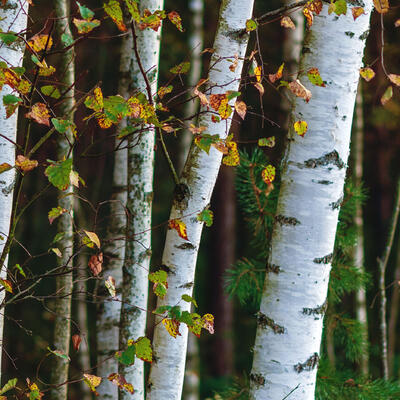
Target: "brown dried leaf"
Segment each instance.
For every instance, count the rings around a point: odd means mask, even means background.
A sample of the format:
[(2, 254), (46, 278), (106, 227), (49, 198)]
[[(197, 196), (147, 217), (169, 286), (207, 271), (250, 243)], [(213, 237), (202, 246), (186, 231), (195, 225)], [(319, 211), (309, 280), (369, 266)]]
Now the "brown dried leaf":
[(94, 276), (98, 276), (102, 270), (103, 257), (103, 253), (101, 252), (99, 253), (91, 256), (89, 262), (88, 261), (88, 266), (93, 274)]
[(43, 124), (47, 126), (51, 126), (49, 121), (50, 115), (48, 110), (45, 104), (40, 102), (33, 105), (30, 112), (24, 115), (28, 118), (34, 119), (34, 120), (40, 124)]
[(295, 80), (297, 81), (290, 82), (288, 85), (289, 90), (295, 95), (302, 98), (308, 103), (312, 96), (311, 92), (305, 87), (302, 84), (299, 80)]
[(24, 172), (27, 172), (32, 170), (38, 166), (38, 161), (36, 160), (31, 160), (28, 158), (22, 155), (18, 155), (16, 159), (15, 165)]
[(243, 120), (244, 120), (246, 115), (247, 109), (247, 108), (246, 104), (242, 101), (238, 101), (240, 100), (236, 101), (234, 106), (236, 111), (241, 118)]
[(76, 351), (79, 351), (79, 348), (82, 340), (80, 336), (81, 335), (75, 334), (74, 334), (71, 339), (72, 339), (73, 346)]

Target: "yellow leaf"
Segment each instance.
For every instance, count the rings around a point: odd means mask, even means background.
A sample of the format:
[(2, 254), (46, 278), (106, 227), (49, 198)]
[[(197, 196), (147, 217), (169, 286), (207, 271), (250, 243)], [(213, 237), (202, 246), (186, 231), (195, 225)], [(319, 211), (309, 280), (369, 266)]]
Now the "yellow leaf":
[(259, 92), (262, 97), (264, 93), (264, 89), (263, 85), (259, 82), (254, 83), (253, 85)]
[(359, 7), (354, 7), (352, 8), (351, 9), (352, 15), (354, 20), (355, 20), (360, 16), (363, 14), (365, 14), (364, 9), (365, 8)]
[(12, 167), (10, 164), (6, 163), (2, 163), (1, 165), (0, 163), (0, 174), (13, 168)]
[(44, 103), (39, 102), (35, 104), (32, 107), (30, 112), (25, 114), (26, 117), (34, 120), (40, 124), (47, 125), (45, 126), (50, 126), (50, 122), (49, 121), (50, 115), (49, 111)]
[(256, 66), (258, 67), (254, 68), (254, 72), (257, 82), (261, 82), (262, 78), (262, 67), (260, 66)]
[(102, 380), (102, 378), (94, 375), (87, 374), (83, 374), (84, 378), (84, 382), (88, 385), (91, 391), (98, 395), (97, 390), (96, 392), (96, 387), (99, 386)]
[(38, 161), (36, 160), (31, 160), (28, 158), (22, 155), (18, 155), (16, 160), (15, 165), (19, 168), (24, 172), (27, 172), (32, 170), (38, 166)]
[(387, 0), (373, 0), (374, 6), (377, 11), (382, 14), (385, 13), (387, 13), (389, 10), (389, 1)]
[(262, 173), (261, 173), (263, 181), (268, 184), (270, 184), (275, 180), (276, 170), (274, 166), (270, 165), (267, 166), (267, 167), (263, 169)]
[(4, 287), (7, 292), (12, 293), (13, 293), (13, 289), (11, 281), (10, 281), (6, 279), (0, 279), (0, 285)]
[(205, 314), (202, 318), (203, 328), (209, 331), (209, 333), (213, 334), (214, 332), (214, 316), (211, 314)]
[(284, 65), (284, 63), (282, 63), (275, 74), (269, 74), (269, 79), (271, 83), (273, 83), (277, 80), (282, 78), (283, 71)]
[(392, 97), (393, 95), (393, 90), (392, 86), (389, 86), (385, 91), (382, 97), (381, 98), (381, 103), (384, 107)]
[(360, 70), (360, 74), (363, 79), (368, 82), (374, 78), (375, 77), (375, 73), (372, 68), (367, 67), (365, 68), (361, 68)]
[(389, 74), (388, 76), (390, 81), (394, 84), (398, 86), (400, 86), (400, 75), (393, 74)]
[(394, 27), (400, 27), (400, 19), (398, 19), (396, 20), (394, 25), (396, 26)]
[(179, 335), (180, 337), (181, 335), (179, 331), (180, 322), (176, 320), (168, 318), (164, 318), (162, 321), (163, 324), (168, 333), (173, 337), (175, 338)]
[(295, 25), (290, 17), (286, 16), (284, 16), (281, 20), (280, 25), (285, 28), (291, 29), (295, 29), (296, 28)]
[(226, 96), (221, 102), (220, 107), (219, 105), (218, 112), (219, 114), (223, 120), (229, 118), (229, 117), (232, 113), (232, 109), (230, 105), (228, 103), (228, 99)]
[(52, 47), (53, 42), (51, 37), (48, 36), (50, 35), (44, 34), (38, 34), (29, 39), (28, 43), (31, 48), (32, 49), (36, 52), (39, 52), (45, 49), (48, 50)]
[(187, 234), (186, 225), (182, 220), (178, 219), (173, 219), (169, 221), (168, 225), (169, 229), (173, 229), (177, 231), (178, 235), (182, 238), (186, 240), (189, 240)]
[(237, 166), (240, 162), (240, 157), (239, 153), (237, 149), (237, 143), (233, 141), (228, 141), (227, 140), (226, 145), (228, 149), (228, 154), (224, 157), (222, 161), (224, 165), (231, 166)]
[(61, 258), (62, 256), (62, 255), (61, 251), (57, 248), (51, 248), (51, 249), (57, 256)]
[(307, 122), (305, 121), (296, 121), (294, 124), (294, 128), (296, 132), (299, 136), (304, 137), (305, 133), (307, 132), (308, 126)]
[(99, 248), (100, 248), (100, 241), (96, 233), (89, 231), (84, 230), (84, 232), (90, 240), (92, 242)]

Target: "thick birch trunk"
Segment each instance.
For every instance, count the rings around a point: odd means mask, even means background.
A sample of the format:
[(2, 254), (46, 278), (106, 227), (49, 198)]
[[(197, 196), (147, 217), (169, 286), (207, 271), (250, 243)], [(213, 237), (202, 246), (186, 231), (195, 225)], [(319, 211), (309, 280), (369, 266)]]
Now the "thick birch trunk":
[[(258, 325), (251, 377), (251, 399), (280, 399), (290, 396), (301, 400), (314, 399), (315, 386), (326, 298), (339, 209), (342, 194), (349, 148), (351, 125), (365, 39), (368, 31), (372, 0), (364, 1), (366, 14), (354, 21), (350, 11), (344, 16), (327, 15), (328, 6), (324, 5), (321, 14), (315, 17), (313, 26), (306, 35), (300, 69), (300, 79), (312, 92), (313, 97), (308, 104), (301, 99), (296, 100), (291, 120), (307, 120), (309, 129), (304, 138), (298, 136), (290, 129), (289, 147), (283, 164), (281, 189), (269, 260), (269, 264), (279, 266), (279, 273), (269, 273), (265, 281), (264, 292), (258, 317)], [(326, 87), (311, 86), (306, 77), (308, 69), (317, 67), (326, 83)]]
[[(73, 195), (66, 195), (73, 192), (73, 186), (71, 185), (63, 195), (58, 199), (58, 206), (66, 209), (70, 212), (64, 214), (59, 218), (58, 227), (58, 232), (64, 232), (64, 237), (60, 243), (62, 247), (62, 257), (57, 260), (60, 267), (60, 272), (65, 272), (64, 269), (71, 269), (69, 273), (62, 274), (56, 278), (56, 282), (57, 298), (55, 304), (55, 319), (53, 344), (56, 349), (68, 354), (70, 345), (71, 331), (70, 321), (71, 317), (71, 298), (73, 286), (72, 262), (73, 248)], [(60, 76), (60, 81), (64, 83), (66, 88), (71, 87), (75, 80), (75, 70), (74, 66), (75, 60), (73, 47), (63, 53), (58, 69)], [(69, 24), (69, 3), (65, 0), (59, 0), (54, 2), (55, 12), (57, 17), (56, 24), (57, 34), (60, 38), (63, 33), (72, 36)], [(69, 363), (62, 358), (55, 357), (53, 363), (51, 382), (54, 384), (59, 384), (67, 381), (68, 377)], [(74, 139), (73, 134), (69, 132), (58, 138), (57, 149), (57, 156), (59, 160), (65, 157), (73, 157), (70, 153), (72, 143)], [(59, 108), (60, 115), (67, 115), (72, 109), (75, 103), (74, 96), (74, 89), (72, 88), (66, 95), (66, 97)], [(66, 400), (68, 384), (64, 384), (51, 390), (50, 394), (50, 398), (56, 400)], [(73, 121), (73, 113), (67, 117)]]
[[(104, 250), (104, 258), (105, 262), (103, 275), (106, 277), (111, 276), (115, 279), (115, 283), (117, 299), (110, 298), (105, 286), (101, 286), (101, 294), (106, 299), (99, 305), (97, 324), (97, 374), (104, 378), (118, 371), (119, 366), (114, 354), (119, 348), (121, 304), (122, 296), (122, 269), (124, 264), (126, 247), (126, 239), (116, 240), (116, 237), (125, 237), (126, 231), (127, 174), (128, 152), (126, 144), (116, 140), (116, 149), (114, 157), (112, 200), (110, 206), (110, 214), (109, 227), (106, 240), (107, 244)], [(130, 60), (132, 52), (132, 39), (130, 35), (124, 37), (121, 46), (120, 73), (120, 79), (117, 92), (125, 98), (129, 98), (129, 82)], [(104, 379), (98, 389), (99, 400), (113, 400), (118, 398), (118, 387), (108, 380)], [(126, 121), (121, 122), (120, 129), (126, 126)]]
[[(140, 137), (130, 137), (128, 155), (128, 192), (127, 205), (129, 216), (127, 226), (127, 232), (129, 239), (126, 244), (126, 258), (123, 273), (123, 285), (120, 340), (120, 347), (125, 348), (129, 339), (135, 340), (145, 335), (148, 292), (148, 275), (150, 267), (151, 251), (151, 221), (153, 190), (154, 153), (155, 135), (153, 127), (149, 127), (149, 129), (141, 132)], [(157, 91), (157, 84), (161, 29), (157, 32), (149, 29), (137, 32), (137, 49), (141, 63), (151, 87), (152, 97)], [(125, 391), (120, 394), (120, 399), (125, 400), (131, 399), (138, 400), (143, 400), (145, 395), (144, 380), (144, 368), (143, 361), (136, 359), (135, 364), (129, 367), (121, 365), (120, 370), (127, 381), (133, 385), (136, 392), (132, 395)], [(134, 51), (131, 51), (130, 70), (130, 87), (147, 94), (145, 80), (141, 72)], [(152, 12), (163, 7), (163, 0), (142, 0), (139, 5), (142, 11), (147, 8)]]
[[(2, 100), (3, 96), (11, 93), (12, 89), (8, 86), (4, 86), (0, 93), (0, 110), (1, 132), (7, 139), (0, 137), (0, 164), (7, 163), (13, 166), (15, 163), (15, 148), (12, 142), (16, 142), (17, 124), (17, 112), (6, 120), (6, 111)], [(12, 169), (1, 174), (0, 179), (0, 256), (3, 252), (4, 248), (9, 233), (13, 199), (13, 191), (15, 180), (15, 170)], [(11, 0), (4, 6), (0, 6), (0, 31), (5, 32), (9, 30), (16, 32), (20, 32), (25, 30), (27, 25), (28, 1)], [(21, 66), (24, 46), (7, 46), (3, 43), (0, 47), (0, 56), (2, 60), (7, 62), (9, 66)], [(4, 315), (4, 308), (0, 315), (0, 349), (2, 349), (3, 337)], [(7, 257), (2, 265), (0, 265), (0, 279), (6, 279), (7, 275)], [(0, 303), (4, 302), (5, 290), (0, 290)], [(1, 370), (1, 353), (0, 355), (0, 372)]]
[[(209, 155), (192, 144), (189, 155), (182, 173), (180, 186), (184, 195), (175, 197), (171, 212), (170, 219), (180, 218), (185, 222), (189, 241), (182, 240), (175, 231), (169, 230), (167, 234), (162, 263), (169, 268), (168, 287), (167, 294), (164, 299), (158, 301), (158, 306), (179, 304), (182, 310), (189, 311), (190, 305), (181, 301), (181, 295), (192, 293), (196, 262), (203, 224), (196, 220), (196, 214), (202, 211), (209, 203), (223, 154), (211, 147)], [(212, 93), (224, 93), (229, 90), (237, 91), (239, 84), (243, 63), (248, 41), (248, 34), (241, 34), (246, 22), (252, 15), (253, 1), (231, 0), (224, 0), (221, 5), (219, 21), (214, 46), (215, 51), (211, 61), (212, 68), (209, 73), (209, 81), (222, 86), (212, 88)], [(158, 323), (155, 328), (153, 343), (155, 359), (151, 367), (147, 400), (180, 400), (182, 391), (188, 331), (186, 326), (181, 326), (180, 335), (175, 339), (168, 334), (162, 324)], [(198, 124), (207, 127), (207, 132), (213, 135), (218, 134), (222, 139), (227, 136), (231, 120), (212, 123), (209, 114), (203, 114)], [(235, 72), (229, 70), (230, 63), (226, 58), (233, 57), (236, 53), (240, 59)]]

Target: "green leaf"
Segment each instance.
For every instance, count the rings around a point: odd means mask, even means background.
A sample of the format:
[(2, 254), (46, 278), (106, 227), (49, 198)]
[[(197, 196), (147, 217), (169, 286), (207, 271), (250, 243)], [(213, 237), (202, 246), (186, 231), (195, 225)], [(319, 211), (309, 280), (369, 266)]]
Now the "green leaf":
[(213, 143), (217, 143), (220, 139), (219, 135), (202, 134), (197, 136), (196, 136), (194, 141), (197, 146), (208, 154), (211, 146)]
[(48, 218), (51, 225), (53, 221), (64, 213), (68, 211), (67, 210), (60, 206), (53, 208), (48, 212)]
[(271, 148), (275, 146), (275, 136), (271, 136), (273, 137), (263, 138), (258, 139), (258, 146), (263, 147), (271, 147)]
[(3, 104), (6, 105), (14, 105), (22, 102), (24, 101), (20, 98), (14, 95), (10, 94), (3, 96)]
[(249, 19), (246, 22), (246, 30), (247, 32), (254, 31), (256, 28), (257, 30), (257, 22), (255, 20)]
[(169, 71), (174, 74), (183, 74), (187, 73), (190, 69), (190, 62), (183, 62), (179, 64), (170, 69)]
[(136, 356), (140, 359), (146, 362), (152, 362), (152, 350), (150, 340), (146, 337), (141, 337), (135, 342), (136, 350)]
[(182, 300), (187, 301), (185, 302), (191, 303), (196, 307), (198, 307), (196, 300), (192, 297), (186, 294), (185, 294), (181, 296)]
[(106, 13), (110, 16), (113, 21), (117, 26), (119, 30), (124, 32), (128, 30), (127, 29), (123, 21), (123, 16), (121, 8), (119, 2), (116, 0), (110, 0), (108, 3), (103, 6)]
[(62, 240), (65, 235), (65, 232), (58, 232), (55, 236), (51, 244), (57, 243), (58, 241)]
[(118, 95), (114, 96), (110, 96), (104, 99), (103, 102), (104, 112), (107, 118), (109, 118), (113, 123), (117, 123), (125, 116), (129, 113), (129, 107), (127, 101), (121, 96)]
[(201, 222), (204, 222), (208, 228), (209, 227), (212, 226), (213, 222), (213, 212), (207, 208), (205, 209), (197, 215), (197, 220)]
[(45, 96), (49, 96), (53, 98), (58, 99), (61, 97), (61, 93), (60, 93), (59, 89), (52, 85), (46, 85), (41, 87), (41, 91)]
[(128, 9), (133, 18), (136, 22), (140, 22), (140, 14), (138, 6), (138, 1), (136, 0), (124, 0), (126, 5)]
[(167, 293), (167, 289), (166, 285), (165, 285), (161, 283), (157, 283), (153, 285), (153, 289), (154, 293), (156, 296), (161, 298), (165, 297), (166, 293)]
[(67, 361), (70, 361), (70, 357), (62, 351), (60, 350), (51, 350), (51, 348), (49, 347), (47, 347), (48, 352), (49, 351), (56, 356), (63, 359)]
[(26, 274), (25, 272), (19, 264), (16, 264), (15, 267), (19, 272), (22, 276), (26, 278)]
[(170, 310), (171, 308), (171, 306), (166, 305), (158, 307), (155, 311), (152, 312), (155, 314), (164, 314), (165, 312)]
[(45, 175), (47, 176), (50, 183), (54, 186), (61, 190), (65, 190), (68, 188), (70, 181), (69, 177), (72, 170), (72, 159), (67, 159), (67, 160), (53, 164), (47, 167), (45, 171)]
[(180, 306), (173, 306), (169, 311), (168, 316), (169, 318), (174, 319), (179, 321), (181, 317), (182, 313), (181, 312)]
[(189, 326), (192, 326), (194, 322), (193, 319), (192, 315), (191, 313), (187, 311), (183, 311), (180, 318), (180, 322), (184, 323)]
[(12, 67), (11, 69), (20, 77), (25, 73), (26, 69), (23, 67)]
[(346, 0), (337, 0), (334, 4), (334, 10), (335, 14), (339, 16), (342, 15), (346, 15), (347, 11), (347, 5)]
[(128, 366), (134, 364), (135, 360), (136, 351), (136, 347), (135, 344), (131, 344), (129, 345), (128, 345), (127, 349), (122, 352), (117, 352), (115, 356), (120, 363)]
[(148, 278), (151, 282), (156, 283), (161, 283), (165, 284), (167, 281), (167, 272), (163, 270), (158, 270), (158, 271), (151, 273), (150, 273)]
[(229, 91), (227, 92), (226, 92), (228, 100), (228, 101), (241, 95), (241, 92), (239, 91)]
[(83, 34), (91, 32), (92, 30), (100, 25), (100, 21), (96, 19), (95, 19), (91, 21), (81, 20), (75, 18), (74, 17), (73, 22), (77, 29), (79, 34)]
[(325, 84), (322, 79), (319, 72), (318, 68), (314, 68), (316, 67), (309, 69), (307, 73), (308, 78), (312, 84), (317, 85), (315, 86), (325, 87)]
[(69, 120), (65, 120), (58, 118), (52, 118), (51, 121), (53, 124), (55, 129), (60, 133), (65, 133), (70, 130), (75, 136), (76, 132), (76, 126), (73, 122)]
[(10, 379), (3, 387), (0, 391), (0, 395), (1, 395), (12, 389), (16, 387), (17, 382), (17, 378), (12, 378), (14, 379)]
[(5, 32), (7, 33), (2, 32), (1, 34), (0, 32), (0, 40), (4, 42), (7, 45), (9, 45), (15, 42), (18, 38), (15, 34), (10, 32)]
[(61, 36), (61, 40), (63, 44), (67, 47), (73, 44), (74, 40), (74, 39), (71, 35), (64, 33)]
[(85, 6), (83, 6), (78, 2), (76, 2), (79, 8), (79, 11), (83, 19), (90, 20), (94, 17), (94, 12)]

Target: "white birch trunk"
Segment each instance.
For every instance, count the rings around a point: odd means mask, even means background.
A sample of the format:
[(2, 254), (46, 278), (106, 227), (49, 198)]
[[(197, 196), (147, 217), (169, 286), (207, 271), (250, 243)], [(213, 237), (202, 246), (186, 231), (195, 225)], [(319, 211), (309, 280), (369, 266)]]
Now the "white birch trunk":
[[(121, 143), (117, 139), (114, 157), (112, 200), (110, 207), (110, 215), (109, 228), (107, 234), (107, 244), (104, 250), (104, 257), (105, 261), (103, 275), (106, 279), (111, 275), (115, 280), (116, 293), (117, 299), (110, 298), (106, 289), (103, 285), (100, 292), (105, 298), (104, 302), (100, 304), (98, 311), (97, 328), (97, 374), (103, 378), (107, 378), (110, 374), (118, 372), (119, 365), (114, 355), (119, 348), (121, 304), (122, 296), (122, 269), (124, 264), (126, 247), (126, 239), (116, 240), (115, 237), (122, 238), (126, 233), (126, 227), (127, 175), (128, 151), (126, 147), (126, 142)], [(129, 98), (129, 76), (132, 47), (132, 39), (129, 34), (123, 38), (121, 46), (120, 73), (120, 79), (117, 92), (125, 98)], [(118, 387), (108, 380), (104, 379), (98, 389), (99, 400), (113, 400), (118, 398)], [(120, 129), (126, 126), (126, 120), (121, 122)]]
[[(73, 207), (73, 195), (66, 195), (74, 192), (72, 184), (58, 200), (58, 206), (70, 211), (60, 216), (57, 225), (59, 232), (64, 232), (64, 237), (60, 243), (62, 255), (57, 261), (61, 272), (65, 272), (64, 269), (70, 269), (70, 272), (56, 277), (57, 298), (55, 304), (54, 338), (53, 343), (54, 347), (68, 355), (70, 346), (71, 332), (71, 301), (73, 286), (73, 276), (72, 272), (73, 262)], [(75, 80), (75, 62), (74, 49), (72, 48), (63, 53), (58, 67), (59, 79), (65, 84), (65, 88), (71, 87)], [(58, 37), (65, 33), (72, 36), (69, 24), (69, 3), (65, 0), (59, 0), (54, 2), (55, 13), (57, 17), (56, 28)], [(52, 384), (60, 384), (68, 381), (69, 363), (59, 357), (54, 357), (51, 378)], [(70, 132), (58, 137), (57, 146), (57, 156), (59, 160), (72, 156), (70, 149), (74, 139), (72, 132)], [(73, 115), (71, 111), (75, 103), (73, 87), (68, 93), (58, 109), (61, 115), (68, 115), (68, 119), (73, 120)], [(64, 384), (51, 389), (50, 398), (56, 400), (67, 400), (68, 384)]]
[[(16, 142), (17, 124), (17, 112), (6, 120), (6, 111), (3, 105), (3, 96), (12, 93), (12, 89), (8, 86), (4, 86), (0, 93), (0, 110), (1, 134), (5, 136), (0, 138), (0, 164), (7, 163), (12, 166), (15, 164), (15, 147), (12, 142)], [(13, 191), (15, 180), (15, 169), (4, 172), (0, 175), (0, 255), (2, 255), (9, 232), (11, 215), (13, 202)], [(9, 31), (18, 32), (25, 31), (27, 25), (28, 1), (9, 0), (6, 5), (0, 7), (0, 31), (5, 32)], [(1, 60), (6, 62), (10, 66), (21, 66), (24, 52), (24, 45), (16, 45), (6, 46), (3, 42), (0, 46), (0, 54)], [(2, 349), (3, 337), (4, 315), (4, 308), (0, 313), (0, 349)], [(2, 266), (0, 264), (0, 279), (6, 279), (7, 275), (7, 256)], [(5, 290), (0, 290), (0, 303), (4, 302), (5, 294)], [(0, 357), (0, 372), (1, 370), (1, 350)]]
[[(327, 15), (328, 6), (324, 5), (321, 14), (315, 17), (313, 26), (306, 35), (300, 69), (300, 80), (311, 90), (313, 97), (307, 105), (301, 98), (296, 100), (291, 121), (306, 120), (310, 128), (303, 139), (290, 129), (289, 147), (283, 164), (281, 189), (268, 264), (280, 268), (278, 273), (269, 273), (265, 281), (264, 292), (258, 317), (258, 324), (251, 377), (251, 399), (270, 399), (279, 400), (287, 397), (304, 400), (314, 399), (316, 376), (332, 254), (349, 150), (350, 134), (356, 93), (365, 39), (368, 32), (372, 0), (365, 0), (365, 14), (354, 21), (350, 11), (344, 16)], [(308, 69), (317, 67), (326, 83), (326, 87), (311, 86), (306, 76)]]
[[(150, 126), (148, 130), (141, 131), (140, 137), (130, 137), (128, 155), (128, 194), (127, 205), (129, 216), (127, 226), (127, 234), (129, 238), (126, 245), (126, 257), (123, 274), (123, 284), (121, 322), (120, 347), (125, 348), (129, 339), (137, 340), (140, 336), (145, 336), (146, 325), (148, 292), (148, 276), (150, 267), (151, 251), (151, 223), (153, 188), (154, 154), (155, 136), (154, 128)], [(157, 91), (157, 85), (161, 30), (161, 27), (158, 32), (148, 29), (136, 31), (137, 37), (137, 48), (140, 60), (151, 87), (152, 97)], [(144, 362), (137, 358), (133, 366), (120, 365), (120, 371), (127, 381), (133, 385), (135, 391), (133, 396), (126, 391), (121, 392), (120, 399), (125, 400), (143, 400), (145, 395), (144, 380)], [(145, 80), (141, 72), (133, 50), (131, 50), (130, 71), (130, 89), (138, 89), (147, 95)], [(152, 12), (163, 7), (164, 0), (141, 0), (140, 5), (141, 12), (147, 8)]]
[[(180, 192), (175, 197), (171, 212), (170, 219), (181, 218), (186, 225), (189, 241), (184, 240), (178, 236), (176, 231), (169, 230), (167, 234), (162, 263), (169, 268), (168, 287), (167, 294), (163, 300), (159, 300), (157, 306), (180, 304), (182, 310), (190, 311), (190, 303), (181, 302), (181, 295), (186, 294), (191, 295), (192, 291), (197, 257), (203, 224), (196, 220), (196, 214), (202, 211), (209, 203), (220, 165), (222, 154), (212, 147), (208, 155), (192, 144), (181, 178)], [(222, 0), (220, 15), (214, 46), (215, 51), (211, 61), (212, 68), (209, 73), (210, 84), (217, 84), (222, 86), (212, 88), (212, 93), (224, 93), (229, 90), (237, 91), (239, 84), (243, 63), (248, 41), (248, 34), (242, 32), (245, 27), (246, 20), (252, 17), (253, 1), (231, 0)], [(155, 359), (151, 367), (147, 398), (149, 400), (180, 400), (182, 391), (184, 373), (188, 331), (186, 326), (181, 326), (180, 331), (181, 335), (175, 339), (169, 335), (162, 324), (158, 323), (155, 328), (153, 343)], [(204, 114), (200, 119), (199, 124), (207, 127), (207, 132), (212, 135), (218, 134), (222, 139), (227, 136), (231, 120), (212, 123), (209, 114)], [(230, 63), (226, 58), (233, 57), (236, 53), (239, 57), (239, 64), (234, 72), (229, 70)]]

